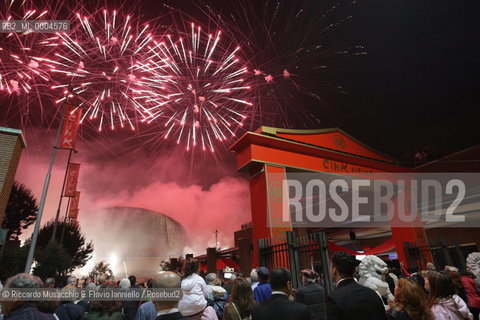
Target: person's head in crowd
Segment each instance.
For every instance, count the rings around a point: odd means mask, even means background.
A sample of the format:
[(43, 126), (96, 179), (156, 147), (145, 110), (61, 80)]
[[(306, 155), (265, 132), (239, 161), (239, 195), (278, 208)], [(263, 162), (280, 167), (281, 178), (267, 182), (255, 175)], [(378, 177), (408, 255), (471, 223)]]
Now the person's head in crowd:
[(183, 270), (183, 277), (186, 278), (198, 272), (199, 265), (197, 260), (192, 258), (185, 262)]
[(281, 291), (287, 294), (288, 295), (292, 292), (291, 275), (290, 271), (284, 268), (276, 268), (271, 271), (270, 276), (270, 280), (269, 280), (272, 291)]
[[(7, 289), (28, 289), (43, 288), (44, 286), (42, 280), (38, 277), (30, 274), (24, 273), (19, 273), (7, 279), (4, 288)], [(14, 301), (2, 301), (2, 312), (7, 316), (13, 311), (24, 305), (28, 301), (19, 300)]]
[(119, 287), (123, 289), (127, 289), (131, 287), (131, 284), (129, 279), (128, 278), (125, 278), (121, 279), (119, 283)]
[[(156, 278), (152, 280), (152, 288), (166, 289), (181, 288), (181, 279), (179, 275), (173, 272), (169, 271), (165, 271), (160, 273)], [(178, 307), (178, 301), (165, 301), (154, 301), (157, 311), (176, 308)]]
[(205, 276), (205, 282), (209, 285), (213, 285), (213, 283), (217, 277), (215, 273), (210, 273)]
[(216, 300), (222, 298), (226, 298), (226, 296), (227, 290), (220, 286), (212, 286), (212, 291), (213, 299)]
[(456, 271), (445, 271), (445, 272), (451, 279), (454, 285), (457, 292), (458, 293), (463, 287), (463, 286), (460, 273)]
[(147, 279), (147, 285), (146, 283), (147, 288), (152, 288), (153, 279), (149, 279), (148, 281)]
[(458, 272), (459, 270), (458, 268), (453, 266), (447, 265), (444, 267), (444, 271), (446, 272), (449, 271)]
[(474, 279), (476, 279), (476, 277), (474, 273), (469, 270), (464, 270), (466, 271), (463, 271), (461, 275), (464, 276)]
[(237, 277), (234, 282), (231, 295), (229, 301), (234, 303), (239, 309), (244, 310), (249, 310), (254, 303), (254, 298), (252, 290), (250, 285), (246, 279), (241, 277)]
[(69, 276), (67, 279), (67, 286), (75, 287), (77, 282), (77, 278), (74, 276)]
[(262, 282), (268, 282), (270, 274), (268, 268), (261, 266), (263, 267), (259, 267), (256, 271), (258, 276), (259, 281)]
[(132, 287), (136, 285), (136, 276), (132, 275), (131, 274), (128, 278), (128, 279), (130, 282), (130, 286)]
[(45, 280), (45, 287), (48, 288), (54, 288), (56, 287), (56, 283), (55, 278), (50, 277)]
[(250, 272), (250, 277), (252, 284), (259, 281), (259, 279), (258, 274), (256, 269), (252, 269), (251, 274)]
[(87, 290), (95, 290), (96, 288), (96, 287), (95, 283), (91, 282), (87, 284), (85, 288)]
[(456, 294), (456, 290), (453, 282), (449, 275), (443, 272), (434, 271), (430, 271), (425, 281), (425, 288), (429, 293), (428, 297), (428, 301), (430, 306), (437, 303), (439, 300), (451, 297)]
[(317, 276), (316, 272), (309, 268), (301, 270), (302, 283), (305, 285), (309, 283), (314, 283), (316, 280)]
[(334, 281), (337, 281), (341, 279), (348, 278), (352, 278), (354, 274), (356, 266), (357, 266), (357, 262), (354, 256), (347, 253), (348, 252), (340, 251), (336, 252), (332, 255), (331, 262), (331, 271)]
[(393, 307), (395, 311), (403, 311), (407, 314), (410, 319), (421, 320), (433, 320), (433, 315), (427, 302), (426, 296), (423, 289), (411, 280), (406, 278), (400, 278), (395, 289)]
[[(414, 273), (408, 278), (411, 280), (422, 288), (426, 287), (425, 286), (425, 279), (423, 275), (418, 273)], [(428, 273), (427, 271), (427, 275), (428, 277)]]
[(430, 271), (435, 271), (436, 269), (435, 265), (431, 262), (427, 262), (426, 265), (426, 269)]

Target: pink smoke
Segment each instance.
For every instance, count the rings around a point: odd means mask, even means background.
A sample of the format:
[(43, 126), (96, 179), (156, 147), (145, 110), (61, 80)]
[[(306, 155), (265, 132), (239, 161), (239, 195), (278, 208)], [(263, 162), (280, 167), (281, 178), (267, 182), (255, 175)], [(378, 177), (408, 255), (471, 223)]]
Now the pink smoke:
[[(72, 161), (81, 164), (78, 188), (81, 193), (79, 221), (88, 239), (94, 238), (91, 234), (108, 230), (108, 226), (96, 225), (95, 221), (102, 208), (117, 206), (139, 207), (156, 211), (175, 219), (184, 226), (188, 235), (188, 247), (185, 253), (204, 254), (207, 247), (215, 245), (214, 231), (219, 230), (219, 245), (223, 248), (233, 246), (233, 232), (239, 229), (241, 224), (250, 220), (250, 206), (248, 182), (237, 175), (234, 170), (206, 184), (201, 183), (202, 177), (191, 173), (191, 168), (186, 166), (182, 154), (175, 156), (157, 156), (153, 158), (149, 155), (140, 153), (129, 154), (116, 158), (105, 157), (86, 147), (90, 144), (84, 141), (79, 141), (80, 152), (74, 155)], [(28, 138), (35, 136), (36, 132), (30, 132), (31, 136), (27, 135), (27, 148), (23, 154), (17, 171), (16, 180), (30, 188), (39, 200), (48, 164), (53, 138), (47, 137), (40, 143), (34, 140), (30, 144)], [(68, 152), (63, 150), (58, 150), (42, 222), (53, 219), (57, 208)], [(116, 239), (105, 231), (105, 241), (114, 247)], [(205, 175), (211, 177), (211, 172), (224, 172), (216, 167), (210, 167)], [(28, 228), (21, 237), (25, 239), (30, 237), (33, 228)], [(66, 209), (66, 202), (64, 198), (61, 214), (62, 218)]]

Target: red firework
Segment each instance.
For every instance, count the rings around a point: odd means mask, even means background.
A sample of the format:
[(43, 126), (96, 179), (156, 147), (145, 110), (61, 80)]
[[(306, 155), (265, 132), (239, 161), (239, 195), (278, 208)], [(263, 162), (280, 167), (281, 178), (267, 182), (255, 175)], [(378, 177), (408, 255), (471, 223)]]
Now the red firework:
[(150, 109), (153, 114), (144, 119), (149, 122), (156, 120), (163, 121), (164, 132), (163, 139), (174, 138), (177, 144), (183, 143), (187, 151), (199, 146), (204, 150), (215, 151), (215, 141), (223, 142), (236, 135), (237, 130), (242, 127), (245, 119), (252, 113), (253, 106), (249, 96), (250, 85), (248, 79), (248, 70), (237, 55), (240, 50), (238, 46), (223, 46), (221, 41), (222, 31), (211, 34), (203, 32), (200, 26), (196, 26), (192, 23), (190, 32), (181, 36), (166, 35), (161, 42), (154, 42), (155, 46), (150, 46), (150, 60), (157, 74), (150, 76), (162, 83), (162, 93), (148, 100), (155, 105)]
[[(96, 126), (100, 132), (107, 126), (114, 130), (117, 125), (135, 130), (137, 117), (152, 116), (145, 99), (156, 95), (153, 89), (161, 86), (158, 80), (147, 76), (147, 71), (151, 71), (144, 59), (145, 50), (153, 38), (148, 24), (142, 24), (136, 19), (129, 15), (124, 15), (115, 10), (110, 12), (105, 9), (86, 15), (76, 13), (69, 33), (59, 33), (42, 41), (42, 46), (54, 48), (54, 52), (46, 57), (35, 57), (37, 61), (49, 64), (52, 73), (59, 84), (51, 87), (54, 89), (62, 89), (63, 93), (69, 90), (81, 101), (79, 105), (85, 108), (83, 119), (96, 120)], [(65, 98), (56, 99), (56, 103), (62, 102)]]
[[(49, 75), (47, 70), (39, 62), (32, 59), (32, 48), (35, 42), (40, 35), (28, 31), (20, 33), (0, 33), (0, 91), (9, 94), (28, 94), (38, 82), (45, 82), (49, 81)], [(25, 9), (25, 3), (20, 9), (22, 13), (16, 13), (11, 9), (14, 2), (10, 1), (3, 4), (6, 6), (0, 12), (0, 20), (6, 21), (19, 20), (36, 20), (43, 19), (47, 16), (48, 10)]]

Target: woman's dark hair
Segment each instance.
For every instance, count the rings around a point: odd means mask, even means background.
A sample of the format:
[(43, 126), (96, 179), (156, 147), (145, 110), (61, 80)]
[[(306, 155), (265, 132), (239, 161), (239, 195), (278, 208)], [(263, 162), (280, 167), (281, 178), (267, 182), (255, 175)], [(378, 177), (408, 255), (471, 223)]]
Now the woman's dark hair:
[(461, 276), (459, 272), (447, 270), (445, 272), (451, 279), (454, 285), (457, 292), (462, 288), (463, 288), (463, 285), (461, 280)]
[(428, 301), (430, 306), (437, 303), (441, 299), (452, 297), (456, 292), (455, 286), (450, 276), (444, 272), (434, 271), (428, 271), (427, 277), (430, 287), (430, 289)]
[(433, 320), (434, 318), (429, 306), (427, 302), (426, 296), (423, 289), (416, 283), (409, 279), (403, 278), (398, 280), (398, 288), (396, 293), (393, 307), (395, 311), (404, 311), (408, 315), (410, 319), (421, 320)]
[(232, 292), (229, 301), (234, 303), (237, 308), (242, 315), (249, 314), (250, 310), (254, 303), (254, 299), (253, 294), (251, 287), (249, 283), (246, 279), (241, 277), (237, 277), (233, 283)]
[(425, 282), (425, 280), (423, 276), (417, 273), (416, 273), (409, 277), (409, 280), (411, 280), (422, 288), (424, 288)]
[(463, 276), (470, 277), (468, 278), (476, 279), (476, 277), (471, 271), (465, 270), (460, 274)]
[(195, 273), (197, 273), (199, 266), (198, 262), (194, 259), (189, 259), (191, 260), (186, 261), (184, 265), (183, 276), (183, 278), (186, 278)]

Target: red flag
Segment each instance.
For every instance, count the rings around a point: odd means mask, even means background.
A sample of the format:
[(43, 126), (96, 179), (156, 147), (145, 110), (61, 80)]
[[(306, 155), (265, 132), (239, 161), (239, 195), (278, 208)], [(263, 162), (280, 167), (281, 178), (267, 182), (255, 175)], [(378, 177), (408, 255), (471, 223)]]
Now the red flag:
[(67, 175), (64, 192), (63, 196), (66, 197), (75, 197), (75, 193), (76, 193), (79, 174), (79, 172), (80, 164), (76, 163), (69, 163), (67, 171)]
[(77, 133), (81, 118), (82, 112), (82, 108), (68, 105), (65, 110), (65, 116), (61, 133), (59, 141), (57, 148), (75, 150), (75, 145)]
[(77, 217), (79, 212), (79, 208), (80, 192), (78, 191), (76, 191), (74, 197), (70, 199), (70, 203), (68, 213), (68, 218)]

